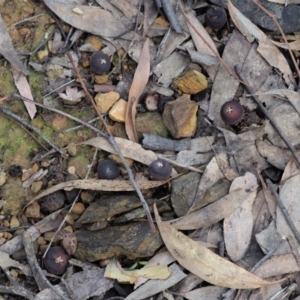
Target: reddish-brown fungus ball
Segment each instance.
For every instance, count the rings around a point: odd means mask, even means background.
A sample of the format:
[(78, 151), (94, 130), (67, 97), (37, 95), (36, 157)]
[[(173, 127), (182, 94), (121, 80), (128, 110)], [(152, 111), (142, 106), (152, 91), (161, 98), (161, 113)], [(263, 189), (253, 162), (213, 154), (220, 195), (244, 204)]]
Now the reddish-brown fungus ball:
[(44, 265), (48, 272), (57, 275), (59, 275), (64, 274), (68, 266), (68, 262), (70, 258), (70, 256), (65, 252), (63, 248), (59, 246), (55, 246), (55, 247), (50, 248), (46, 255), (44, 259)]
[(148, 172), (150, 177), (155, 180), (165, 180), (169, 178), (171, 174), (172, 170), (170, 163), (162, 159), (158, 159), (154, 161), (148, 166)]
[(240, 122), (243, 118), (244, 114), (244, 110), (242, 106), (238, 101), (232, 100), (224, 103), (221, 108), (220, 112), (222, 120), (227, 124), (232, 125), (234, 125)]
[(95, 52), (91, 57), (90, 60), (90, 64), (91, 70), (95, 73), (99, 75), (106, 73), (110, 68), (111, 64), (110, 61), (109, 56), (104, 53), (100, 51), (99, 52)]

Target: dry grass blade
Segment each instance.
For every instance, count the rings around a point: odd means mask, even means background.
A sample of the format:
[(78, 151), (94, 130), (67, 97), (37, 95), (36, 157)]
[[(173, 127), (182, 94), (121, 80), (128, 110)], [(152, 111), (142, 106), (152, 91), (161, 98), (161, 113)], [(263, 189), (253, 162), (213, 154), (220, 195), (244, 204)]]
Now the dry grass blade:
[(131, 141), (138, 142), (138, 139), (135, 126), (136, 107), (139, 99), (143, 92), (147, 84), (150, 73), (150, 62), (149, 43), (149, 39), (147, 39), (143, 47), (139, 61), (133, 80), (129, 93), (127, 109), (126, 110), (125, 126), (127, 135)]
[(156, 205), (154, 205), (154, 210), (157, 224), (165, 245), (174, 258), (185, 268), (202, 279), (214, 285), (237, 289), (253, 289), (273, 284), (278, 282), (268, 282), (256, 276), (242, 268), (217, 255), (205, 247), (194, 241), (175, 229), (167, 223), (162, 221), (157, 210)]

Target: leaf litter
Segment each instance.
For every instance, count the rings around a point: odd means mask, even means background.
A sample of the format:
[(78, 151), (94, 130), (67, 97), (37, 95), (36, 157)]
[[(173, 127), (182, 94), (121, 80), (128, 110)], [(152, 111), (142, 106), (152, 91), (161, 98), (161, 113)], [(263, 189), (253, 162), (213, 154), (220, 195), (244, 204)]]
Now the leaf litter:
[[(215, 137), (204, 152), (211, 158), (204, 166), (194, 201), (186, 204), (188, 213), (180, 218), (163, 209), (160, 213), (166, 221), (162, 222), (155, 205), (154, 210), (158, 227), (166, 248), (152, 257), (143, 269), (126, 272), (117, 259), (111, 260), (106, 270), (106, 276), (135, 284), (136, 289), (125, 299), (143, 299), (161, 292), (167, 297), (172, 297), (166, 290), (186, 281), (190, 275), (196, 275), (198, 284), (180, 295), (188, 299), (206, 299), (223, 297), (227, 289), (253, 289), (263, 287), (258, 294), (266, 299), (280, 289), (282, 274), (291, 274), (299, 271), (297, 254), (299, 247), (286, 220), (264, 181), (266, 176), (278, 184), (280, 197), (287, 211), (287, 215), (299, 231), (297, 195), (299, 176), (292, 154), (269, 121), (256, 114), (257, 105), (249, 98), (249, 92), (239, 93), (240, 85), (235, 71), (240, 69), (255, 94), (260, 99), (293, 146), (299, 145), (299, 93), (290, 89), (296, 86), (293, 69), (277, 46), (287, 48), (287, 44), (276, 41), (273, 35), (263, 32), (228, 0), (228, 11), (235, 28), (222, 40), (220, 34), (209, 30), (193, 12), (180, 4), (180, 9), (174, 12), (184, 33), (176, 33), (156, 18), (159, 14), (153, 2), (144, 5), (145, 12), (139, 12), (137, 1), (96, 1), (100, 7), (82, 5), (82, 1), (45, 1), (45, 3), (60, 19), (79, 30), (103, 37), (103, 51), (111, 55), (122, 47), (137, 64), (132, 81), (127, 87), (125, 97), (128, 101), (125, 122), (126, 132), (129, 140), (116, 136), (115, 141), (124, 157), (133, 161), (134, 167), (143, 171), (137, 174), (145, 180), (136, 182), (142, 191), (150, 194), (159, 187), (176, 184), (172, 179), (158, 182), (146, 180), (147, 172), (136, 163), (147, 166), (161, 154), (157, 145), (158, 152), (143, 149), (139, 142), (138, 136), (140, 129), (136, 118), (141, 113), (139, 99), (148, 91), (159, 91), (163, 97), (173, 95), (179, 97), (182, 91), (173, 89), (174, 78), (179, 77), (188, 69), (195, 69), (209, 75), (211, 82), (210, 101), (203, 99), (199, 102), (204, 118), (199, 114), (197, 119), (204, 121), (201, 136)], [(85, 179), (72, 178), (64, 182), (55, 182), (26, 202), (30, 206), (41, 198), (63, 190), (67, 194), (82, 189), (87, 199), (95, 192), (128, 192), (136, 190), (129, 179), (99, 180), (90, 177)], [(77, 280), (90, 280), (91, 284), (73, 299), (85, 299), (93, 295), (102, 295), (113, 283), (97, 268), (92, 271), (85, 264), (83, 272), (74, 274), (69, 282), (69, 287), (76, 285)], [(243, 122), (235, 127), (226, 126), (218, 113), (222, 104), (233, 98), (241, 102), (246, 112)], [(91, 137), (80, 140), (80, 145), (91, 146), (107, 153), (119, 154), (104, 137)], [(59, 230), (58, 235), (65, 250), (76, 257), (77, 234)], [(68, 86), (58, 94), (72, 105), (84, 104), (83, 92), (78, 92), (78, 88)], [(28, 82), (24, 76), (15, 74), (15, 81), (21, 95), (33, 99)], [(27, 73), (12, 46), (9, 55), (3, 48), (0, 52), (19, 71)], [(47, 75), (63, 69), (63, 76), (70, 76), (68, 61), (57, 64), (52, 58)], [(11, 254), (20, 249), (20, 240), (15, 237), (0, 246), (0, 250)], [(14, 267), (29, 275), (25, 265), (9, 258), (0, 262), (1, 268)], [(33, 239), (39, 238), (46, 231), (55, 230), (58, 226), (51, 218), (49, 227), (31, 232)], [(36, 299), (57, 298), (51, 289), (40, 292)], [(93, 274), (108, 287), (92, 292), (94, 284), (102, 285), (89, 277)], [(139, 25), (144, 24), (142, 31), (130, 30), (134, 17)], [(32, 119), (36, 113), (35, 105), (26, 103), (29, 115)], [(224, 243), (226, 252), (220, 253), (225, 257), (215, 254), (219, 242)], [(117, 220), (116, 214), (109, 214), (104, 226)], [(5, 25), (0, 24), (3, 39), (9, 40)], [(217, 185), (225, 196), (217, 196), (212, 192)], [(191, 238), (177, 230), (194, 230)], [(164, 36), (159, 46), (152, 38), (160, 35)], [(172, 176), (184, 172), (179, 167), (174, 167)], [(297, 39), (288, 45), (297, 51)], [(182, 165), (188, 165), (188, 159), (183, 156), (180, 161)], [(48, 173), (46, 162), (41, 159), (39, 163)], [(222, 224), (223, 236), (219, 235), (217, 228)], [(83, 207), (74, 203), (74, 212)], [(177, 154), (165, 152), (166, 158)], [(35, 183), (33, 179), (28, 185), (34, 188)], [(204, 288), (202, 281), (212, 284)], [(220, 53), (220, 44), (224, 45), (224, 51)], [(184, 274), (181, 267), (192, 273)], [(279, 70), (277, 74), (272, 73), (272, 68)], [(269, 259), (260, 261), (264, 254)], [(73, 52), (74, 60), (78, 61), (77, 55)], [(86, 206), (91, 204), (90, 199), (85, 202)], [(200, 154), (196, 146), (195, 155)], [(256, 270), (250, 270), (257, 263)], [(122, 172), (121, 178), (128, 175)], [(211, 239), (204, 236), (207, 232)], [(191, 136), (192, 143), (196, 137)]]

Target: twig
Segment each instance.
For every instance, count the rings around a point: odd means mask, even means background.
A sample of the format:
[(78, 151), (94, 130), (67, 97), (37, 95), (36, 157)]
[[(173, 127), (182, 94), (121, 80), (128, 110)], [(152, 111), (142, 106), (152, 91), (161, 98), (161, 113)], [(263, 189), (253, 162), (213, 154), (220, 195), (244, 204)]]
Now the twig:
[(9, 107), (8, 106), (0, 105), (0, 110), (5, 114), (11, 118), (15, 120), (24, 126), (30, 129), (36, 133), (46, 142), (54, 149), (58, 152), (63, 156), (65, 157), (67, 156), (66, 153), (61, 150), (50, 141), (47, 137), (43, 135), (41, 131), (27, 122), (26, 120), (15, 114), (11, 112)]
[[(80, 189), (71, 206), (68, 212), (62, 221), (60, 225), (55, 232), (52, 237), (46, 250), (43, 255), (43, 257), (44, 259), (46, 255), (54, 240), (58, 233), (62, 228), (66, 221), (68, 217), (72, 211), (74, 207), (77, 202), (82, 191), (82, 189)], [(93, 161), (89, 164), (89, 168), (85, 176), (85, 178), (86, 180), (89, 176), (91, 169), (93, 165), (93, 162), (95, 162), (97, 155), (98, 151), (97, 147), (93, 157)]]
[[(299, 167), (300, 165), (300, 157), (299, 157), (297, 152), (293, 145), (290, 142), (280, 128), (274, 119), (268, 112), (267, 110), (262, 104), (259, 100), (254, 94), (254, 91), (247, 85), (245, 85), (245, 87), (248, 92), (251, 96), (254, 101), (255, 101), (259, 108), (264, 114), (270, 122), (273, 127), (292, 153), (298, 164)], [(235, 70), (238, 75), (241, 79), (244, 79), (243, 76), (236, 66), (235, 65)]]
[(0, 285), (0, 291), (1, 295), (5, 294), (9, 294), (18, 295), (30, 300), (34, 300), (36, 296), (36, 294), (26, 289), (13, 277), (8, 269), (4, 268), (3, 271), (5, 273), (9, 280), (11, 284), (11, 286), (4, 286)]
[(169, 21), (172, 28), (178, 33), (183, 35), (183, 32), (177, 19), (175, 15), (175, 13), (172, 7), (169, 2), (169, 0), (161, 0), (161, 3), (164, 11)]
[(52, 286), (52, 285), (48, 280), (44, 274), (38, 263), (35, 255), (33, 246), (32, 241), (30, 235), (27, 231), (23, 233), (22, 241), (28, 262), (31, 268), (34, 277), (38, 285), (41, 290), (49, 288), (62, 299), (66, 300), (70, 300), (70, 298), (69, 297), (64, 295)]
[(64, 84), (63, 84), (55, 89), (51, 90), (51, 92), (47, 93), (48, 94), (42, 96), (42, 98), (44, 98), (50, 95), (56, 91), (60, 89), (65, 86), (66, 86), (75, 81), (75, 79), (71, 80), (68, 82)]
[(145, 211), (149, 224), (151, 231), (155, 233), (156, 231), (150, 211), (149, 207), (144, 198), (139, 187), (134, 179), (133, 174), (131, 170), (126, 162), (124, 157), (117, 145), (112, 134), (111, 136), (106, 134), (97, 128), (71, 115), (57, 109), (49, 107), (45, 105), (32, 100), (17, 94), (12, 94), (11, 96), (28, 102), (33, 103), (36, 105), (57, 113), (65, 116), (89, 128), (98, 134), (106, 139), (113, 147), (119, 156), (125, 168), (128, 173), (129, 180), (130, 180), (138, 195)]
[(256, 0), (252, 0), (253, 2), (254, 3), (262, 10), (271, 18), (278, 28), (284, 40), (284, 41), (288, 48), (289, 53), (295, 67), (298, 74), (298, 78), (300, 79), (300, 72), (299, 68), (292, 51), (290, 46), (282, 29), (280, 25), (274, 15), (271, 13)]
[[(128, 174), (129, 179), (136, 191), (139, 197), (145, 211), (149, 224), (151, 231), (155, 233), (156, 231), (155, 225), (154, 225), (150, 210), (147, 203), (144, 198), (141, 191), (134, 178), (133, 174), (124, 157), (118, 146), (115, 141), (114, 137), (111, 132), (109, 128), (104, 120), (102, 115), (95, 103), (93, 99), (88, 91), (72, 58), (70, 54), (68, 54), (68, 56), (75, 72), (79, 80), (82, 87), (85, 92), (87, 97), (90, 101), (100, 118), (108, 133), (109, 134), (104, 136), (107, 140), (113, 147), (117, 153), (117, 154), (120, 158)], [(90, 126), (94, 128), (93, 126), (89, 125)], [(101, 134), (103, 137), (103, 132), (102, 134)], [(96, 131), (99, 132), (99, 130)]]
[(266, 182), (272, 194), (275, 198), (285, 218), (293, 233), (299, 245), (300, 245), (300, 235), (296, 227), (290, 217), (281, 199), (277, 193), (273, 184), (270, 179), (266, 179)]

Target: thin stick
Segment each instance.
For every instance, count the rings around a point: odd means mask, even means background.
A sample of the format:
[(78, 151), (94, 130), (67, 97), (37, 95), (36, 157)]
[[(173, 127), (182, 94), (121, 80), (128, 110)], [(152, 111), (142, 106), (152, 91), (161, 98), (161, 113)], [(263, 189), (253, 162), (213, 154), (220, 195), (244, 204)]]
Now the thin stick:
[(30, 234), (27, 233), (29, 232), (24, 232), (22, 237), (22, 241), (28, 262), (31, 268), (34, 277), (41, 290), (48, 288), (49, 288), (62, 299), (66, 300), (70, 300), (71, 299), (67, 296), (63, 295), (62, 293), (55, 289), (55, 288), (48, 280), (44, 274), (37, 261), (34, 251), (33, 245)]
[(268, 179), (266, 179), (266, 182), (272, 194), (275, 198), (285, 218), (293, 233), (299, 245), (300, 245), (300, 235), (296, 227), (290, 217), (281, 199), (277, 193), (275, 187), (272, 182)]
[[(117, 153), (121, 160), (125, 168), (128, 173), (129, 180), (130, 180), (138, 195), (145, 211), (149, 224), (151, 231), (155, 233), (156, 231), (155, 225), (154, 225), (150, 210), (148, 205), (141, 191), (134, 178), (133, 174), (124, 157), (118, 146), (115, 141), (114, 137), (111, 132), (104, 119), (101, 113), (95, 103), (92, 97), (88, 91), (76, 66), (70, 54), (68, 54), (68, 56), (75, 72), (80, 82), (82, 87), (85, 92), (87, 97), (90, 101), (100, 118), (108, 133), (109, 134), (104, 136), (107, 140), (113, 147)], [(92, 127), (94, 126), (89, 125)]]
[[(77, 202), (82, 191), (82, 189), (80, 189), (70, 208), (68, 212), (65, 216), (61, 223), (53, 235), (46, 250), (43, 255), (43, 257), (44, 259), (53, 242), (58, 233), (62, 228), (66, 221), (68, 217), (72, 211), (74, 207)], [(88, 178), (92, 167), (94, 162), (96, 161), (96, 157), (98, 152), (98, 148), (97, 147), (93, 157), (93, 161), (89, 164), (89, 168), (85, 176), (85, 180), (86, 179)]]
[(65, 116), (89, 128), (98, 134), (106, 139), (113, 147), (119, 156), (125, 168), (128, 173), (128, 176), (139, 197), (146, 214), (149, 224), (151, 231), (155, 233), (156, 229), (151, 215), (149, 207), (142, 194), (142, 193), (135, 180), (133, 174), (131, 170), (126, 162), (124, 157), (116, 143), (113, 136), (108, 135), (103, 132), (97, 128), (71, 115), (57, 109), (49, 107), (45, 105), (32, 100), (17, 94), (12, 94), (11, 96), (36, 105), (57, 113)]
[(252, 0), (253, 4), (254, 3), (262, 10), (271, 18), (278, 28), (284, 40), (284, 41), (288, 48), (289, 53), (295, 67), (298, 74), (298, 78), (300, 78), (300, 72), (299, 68), (292, 51), (290, 46), (282, 29), (280, 25), (274, 15), (271, 13), (256, 0)]
[[(44, 136), (40, 130), (30, 124), (24, 119), (19, 116), (14, 114), (10, 111), (9, 107), (2, 105), (0, 105), (0, 109), (1, 111), (12, 119), (15, 120), (24, 126), (30, 129), (36, 133), (46, 142), (54, 149), (58, 152), (65, 157), (66, 157), (66, 153), (65, 153), (61, 150), (55, 145), (45, 136)], [(43, 147), (44, 149), (44, 146)]]
[[(254, 92), (247, 84), (245, 87), (247, 91), (251, 94), (252, 99), (255, 101), (259, 108), (264, 114), (270, 122), (273, 127), (292, 153), (298, 164), (299, 167), (300, 165), (300, 157), (299, 157), (297, 152), (293, 145), (290, 142), (280, 128), (277, 123), (274, 119), (268, 112), (267, 110), (262, 104), (259, 100), (254, 94)], [(238, 75), (241, 79), (243, 79), (243, 75), (240, 73), (237, 67), (238, 66), (235, 66), (235, 70)]]

